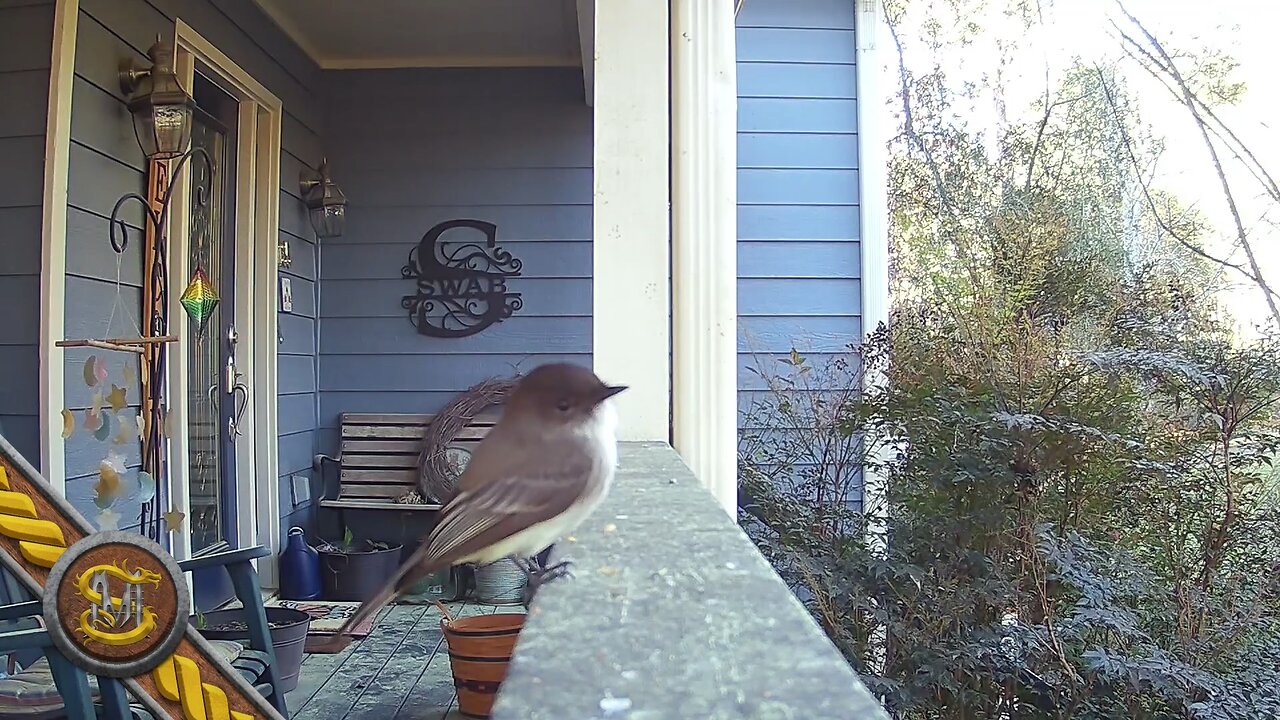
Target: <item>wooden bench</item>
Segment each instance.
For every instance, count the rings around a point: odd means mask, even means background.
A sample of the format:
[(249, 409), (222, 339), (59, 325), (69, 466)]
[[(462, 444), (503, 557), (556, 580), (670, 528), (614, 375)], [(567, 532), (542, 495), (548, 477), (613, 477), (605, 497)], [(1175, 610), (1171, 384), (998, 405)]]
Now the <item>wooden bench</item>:
[[(417, 488), (420, 455), (427, 426), (433, 419), (433, 414), (379, 414), (345, 413), (340, 416), (341, 431), (340, 450), (337, 458), (317, 454), (314, 465), (325, 488), (320, 506), (342, 510), (435, 511), (441, 509), (439, 504), (398, 503), (396, 499)], [(479, 415), (461, 431), (449, 447), (470, 451), (483, 439), (499, 416), (496, 412), (486, 412)], [(336, 465), (336, 474), (330, 470)]]

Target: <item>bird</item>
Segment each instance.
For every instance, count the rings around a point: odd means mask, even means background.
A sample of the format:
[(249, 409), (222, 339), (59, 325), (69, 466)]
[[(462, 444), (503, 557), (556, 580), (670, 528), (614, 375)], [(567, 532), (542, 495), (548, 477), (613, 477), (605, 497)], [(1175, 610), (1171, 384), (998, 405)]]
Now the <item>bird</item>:
[(458, 481), (456, 492), (441, 510), (438, 523), (418, 549), (375, 594), (363, 602), (338, 631), (337, 638), (349, 638), (352, 631), (420, 579), (443, 568), (468, 563), (483, 565), (511, 557), (528, 575), (531, 588), (568, 574), (570, 560), (542, 569), (529, 559), (577, 528), (607, 496), (617, 466), (617, 412), (611, 399), (628, 387), (606, 384), (591, 370), (577, 364), (557, 362), (537, 366), (517, 381), (496, 424), (478, 445)]

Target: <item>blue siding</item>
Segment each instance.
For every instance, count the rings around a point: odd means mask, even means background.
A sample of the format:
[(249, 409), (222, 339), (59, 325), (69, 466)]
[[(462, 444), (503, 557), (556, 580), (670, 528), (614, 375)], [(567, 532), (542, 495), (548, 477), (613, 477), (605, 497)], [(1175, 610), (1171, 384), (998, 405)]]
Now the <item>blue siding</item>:
[(4, 322), (0, 324), (0, 412), (0, 431), (30, 462), (39, 465), (39, 358), (40, 317), (39, 307), (42, 241), (41, 237), (45, 135), (54, 13), (53, 1), (0, 7), (0, 99), (0, 142), (0, 228), (4, 229), (0, 259), (0, 308), (4, 308)]
[[(175, 18), (181, 18), (283, 100), (285, 112), (282, 143), (280, 213), (281, 234), (291, 240), (293, 264), (282, 272), (293, 281), (294, 313), (280, 316), (279, 396), (282, 491), (281, 523), (311, 525), (311, 498), (291, 498), (289, 475), (309, 474), (316, 438), (314, 418), (317, 406), (315, 353), (318, 253), (298, 195), (298, 170), (303, 164), (314, 166), (319, 163), (321, 118), (315, 89), (321, 72), (251, 0), (80, 0), (72, 110), (67, 232), (66, 328), (68, 337), (95, 337), (104, 334), (116, 295), (117, 260), (107, 243), (108, 216), (120, 193), (143, 190), (145, 163), (135, 139), (116, 75), (120, 61), (128, 57), (146, 63), (145, 53), (158, 34), (171, 37)], [(138, 443), (103, 444), (79, 430), (66, 445), (67, 495), (90, 518), (96, 514), (92, 499), (96, 470), (108, 447), (121, 450), (130, 469), (140, 466)], [(112, 329), (126, 335), (139, 320), (141, 293), (141, 243), (132, 243), (119, 267), (122, 306), (115, 314)], [(92, 398), (81, 377), (81, 365), (90, 351), (71, 349), (66, 352), (67, 403), (80, 421)], [(136, 526), (137, 496), (116, 503), (124, 526)], [(120, 383), (123, 363), (136, 360), (106, 353), (113, 378)], [(141, 226), (141, 211), (131, 205), (124, 218), (136, 230)], [(136, 412), (139, 392), (136, 382), (126, 390)], [(254, 299), (258, 302), (275, 302), (274, 294)], [(273, 248), (262, 248), (263, 256), (273, 256)], [(39, 54), (48, 64), (48, 48)]]
[[(776, 361), (795, 347), (819, 366), (862, 338), (861, 314), (854, 6), (849, 0), (756, 0), (745, 3), (737, 21), (739, 122), (738, 135), (738, 219), (739, 407), (744, 410), (765, 389), (763, 380), (747, 368), (762, 367), (777, 371)], [(744, 433), (760, 429), (743, 426)]]
[[(327, 149), (334, 174), (350, 200), (346, 235), (321, 245), (320, 346), (320, 424), (332, 431), (341, 412), (431, 412), (476, 381), (554, 359), (591, 364), (592, 111), (584, 102), (580, 70), (570, 69), (431, 70), (334, 71), (325, 73)], [(414, 287), (399, 274), (413, 247), (434, 224), (455, 218), (473, 218), (496, 223), (499, 243), (524, 262), (523, 275), (508, 285), (523, 295), (524, 307), (515, 316), (473, 337), (449, 340), (417, 335), (399, 301)]]

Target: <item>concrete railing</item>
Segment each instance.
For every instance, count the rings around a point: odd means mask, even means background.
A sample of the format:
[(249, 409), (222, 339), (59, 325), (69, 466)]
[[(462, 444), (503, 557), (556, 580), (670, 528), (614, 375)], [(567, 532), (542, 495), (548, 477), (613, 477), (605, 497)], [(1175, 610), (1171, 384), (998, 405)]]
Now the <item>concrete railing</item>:
[(575, 575), (543, 586), (534, 601), (492, 715), (495, 720), (583, 720), (621, 718), (629, 720), (826, 719), (888, 718), (849, 665), (738, 526), (697, 482), (676, 452), (664, 443), (622, 443), (619, 475), (608, 500), (575, 534), (558, 545), (550, 560), (573, 559)]

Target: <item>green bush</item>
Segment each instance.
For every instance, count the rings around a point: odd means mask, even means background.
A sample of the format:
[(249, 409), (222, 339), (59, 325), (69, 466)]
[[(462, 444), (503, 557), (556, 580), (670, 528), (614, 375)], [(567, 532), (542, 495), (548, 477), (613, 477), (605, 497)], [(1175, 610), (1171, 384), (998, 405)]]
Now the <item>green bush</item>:
[[(945, 108), (915, 107), (931, 124), (895, 147), (890, 170), (895, 303), (891, 321), (836, 357), (760, 360), (755, 368), (766, 388), (744, 415), (740, 447), (741, 523), (887, 708), (902, 718), (1280, 718), (1280, 523), (1273, 466), (1280, 443), (1280, 335), (1273, 329), (1247, 341), (1230, 333), (1212, 299), (1220, 275), (1160, 223), (1124, 156), (1126, 142), (1139, 134), (1117, 83), (1095, 67), (1078, 67), (1063, 83), (1071, 104), (1025, 124), (1012, 123), (994, 144), (945, 121)], [(1184, 211), (1181, 240), (1193, 241), (1201, 227)], [(883, 495), (863, 493), (866, 477), (885, 479)], [(928, 100), (930, 84), (908, 87), (914, 100)], [(1176, 198), (1162, 197), (1159, 208), (1177, 208)]]

